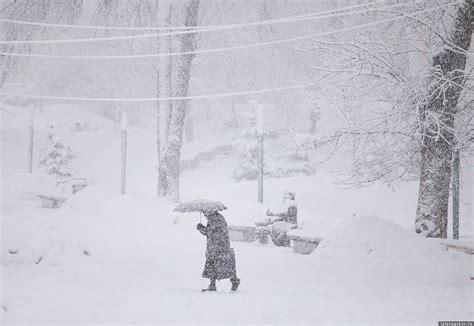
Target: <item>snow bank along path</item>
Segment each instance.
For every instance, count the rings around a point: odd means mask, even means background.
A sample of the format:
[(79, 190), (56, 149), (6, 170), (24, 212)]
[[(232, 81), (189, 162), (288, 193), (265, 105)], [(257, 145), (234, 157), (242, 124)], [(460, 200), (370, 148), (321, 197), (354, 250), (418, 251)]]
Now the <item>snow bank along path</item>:
[[(205, 239), (194, 229), (199, 217), (194, 214), (181, 215), (178, 221), (171, 211), (173, 204), (153, 198), (108, 195), (92, 187), (83, 191), (60, 210), (41, 209), (37, 203), (23, 197), (6, 204), (7, 214), (3, 215), (4, 235), (2, 257), (2, 307), (2, 317), (5, 322), (41, 323), (178, 323), (281, 323), (350, 322), (393, 323), (433, 323), (438, 320), (472, 319), (472, 289), (469, 278), (472, 268), (470, 256), (444, 247), (437, 242), (416, 237), (395, 224), (374, 218), (355, 218), (343, 220), (328, 234), (314, 254), (308, 256), (294, 255), (290, 248), (261, 247), (256, 244), (234, 243), (242, 285), (237, 293), (230, 292), (230, 282), (218, 282), (219, 293), (199, 293), (208, 283), (200, 277), (204, 261)], [(4, 260), (12, 255), (5, 251), (13, 244), (18, 250), (29, 252), (15, 260)], [(28, 258), (43, 255), (43, 260), (38, 264)], [(14, 227), (20, 220), (21, 228)]]

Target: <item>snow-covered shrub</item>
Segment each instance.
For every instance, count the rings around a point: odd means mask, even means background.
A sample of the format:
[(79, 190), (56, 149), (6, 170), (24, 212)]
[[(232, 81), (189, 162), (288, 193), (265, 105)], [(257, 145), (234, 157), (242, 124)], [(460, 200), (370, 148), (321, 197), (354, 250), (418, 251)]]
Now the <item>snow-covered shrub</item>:
[(76, 172), (69, 167), (70, 163), (73, 159), (77, 157), (77, 152), (73, 149), (63, 144), (62, 140), (51, 132), (49, 132), (47, 136), (47, 142), (45, 146), (42, 150), (40, 155), (38, 161), (39, 166), (43, 168), (46, 174), (52, 175), (59, 179), (75, 176)]

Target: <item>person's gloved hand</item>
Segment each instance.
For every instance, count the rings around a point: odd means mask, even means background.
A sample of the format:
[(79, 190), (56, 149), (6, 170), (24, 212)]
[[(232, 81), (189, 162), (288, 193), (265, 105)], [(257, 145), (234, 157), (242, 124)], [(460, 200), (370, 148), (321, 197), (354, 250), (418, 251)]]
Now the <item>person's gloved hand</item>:
[(205, 228), (203, 224), (202, 223), (198, 223), (196, 228), (198, 229), (196, 230), (203, 230)]

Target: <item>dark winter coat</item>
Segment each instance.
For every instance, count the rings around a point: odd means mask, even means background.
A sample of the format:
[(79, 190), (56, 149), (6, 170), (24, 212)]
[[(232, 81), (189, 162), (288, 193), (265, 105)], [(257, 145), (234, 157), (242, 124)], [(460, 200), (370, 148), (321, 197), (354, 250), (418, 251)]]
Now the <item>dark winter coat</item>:
[(275, 219), (275, 221), (283, 221), (294, 224), (297, 224), (297, 206), (295, 205), (290, 205), (288, 208), (287, 212), (286, 214), (282, 214), (281, 213), (280, 218)]
[(235, 261), (235, 255), (233, 250), (230, 246), (230, 242), (227, 224), (223, 216), (217, 212), (208, 217), (208, 222), (206, 227), (201, 224), (198, 225), (198, 230), (207, 237), (206, 258), (206, 262), (202, 276), (206, 278), (215, 279), (233, 278), (236, 274)]

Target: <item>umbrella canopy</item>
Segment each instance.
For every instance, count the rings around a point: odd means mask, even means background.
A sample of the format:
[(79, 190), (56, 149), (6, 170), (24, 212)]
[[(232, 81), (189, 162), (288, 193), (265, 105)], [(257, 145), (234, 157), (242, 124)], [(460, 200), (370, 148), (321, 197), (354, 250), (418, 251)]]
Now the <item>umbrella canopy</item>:
[(227, 209), (225, 205), (218, 201), (214, 201), (202, 199), (198, 199), (182, 203), (175, 208), (174, 211), (183, 213), (186, 212), (202, 212), (206, 211), (213, 212), (225, 210)]

